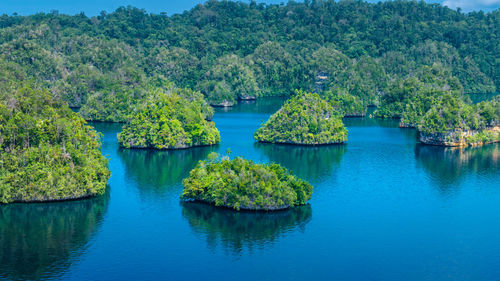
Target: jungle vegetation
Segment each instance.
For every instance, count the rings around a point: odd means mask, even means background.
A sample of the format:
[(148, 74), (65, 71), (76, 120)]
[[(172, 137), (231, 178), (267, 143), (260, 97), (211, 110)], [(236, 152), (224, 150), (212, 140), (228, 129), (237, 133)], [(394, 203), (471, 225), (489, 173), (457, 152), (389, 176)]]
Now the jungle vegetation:
[(274, 114), (254, 134), (255, 139), (262, 142), (289, 144), (312, 145), (343, 143), (347, 140), (347, 130), (342, 121), (343, 113), (337, 111), (325, 100), (321, 98), (318, 94), (308, 93), (298, 91), (296, 95), (288, 100), (281, 109)]
[(310, 184), (294, 176), (286, 169), (275, 163), (267, 164), (256, 164), (252, 161), (238, 157), (231, 160), (226, 156), (221, 158), (217, 153), (210, 153), (207, 161), (200, 161), (196, 167), (191, 171), (189, 177), (183, 180), (184, 189), (181, 196), (181, 200), (194, 200), (208, 203), (237, 210), (264, 210), (269, 211), (286, 209), (304, 204), (311, 199), (313, 188)]
[(336, 90), (327, 91), (321, 96), (328, 101), (335, 111), (339, 112), (342, 117), (361, 117), (365, 116), (367, 111), (367, 107), (359, 97), (348, 93), (345, 89), (334, 89)]
[(202, 113), (202, 103), (194, 101), (190, 102), (189, 98), (179, 95), (177, 90), (169, 91), (165, 91), (161, 89), (157, 89), (148, 94), (146, 102), (139, 107), (129, 118), (127, 122), (123, 127), (122, 132), (118, 134), (118, 140), (121, 146), (127, 148), (177, 149), (198, 146), (212, 145), (220, 142), (220, 135), (213, 122), (206, 120), (207, 115)]
[(84, 119), (68, 107), (66, 103), (54, 97), (49, 91), (30, 82), (24, 82), (19, 84), (3, 85), (0, 94), (0, 203), (43, 201), (73, 199), (104, 194), (110, 173), (107, 159), (102, 155), (100, 137), (94, 129), (87, 125)]
[(290, 96), (296, 88), (306, 91), (340, 90), (361, 99), (363, 106), (382, 104), (377, 116), (401, 118), (415, 90), (423, 86), (428, 91), (437, 92), (450, 91), (442, 84), (427, 81), (422, 75), (422, 69), (434, 69), (436, 64), (449, 78), (451, 90), (460, 83), (464, 93), (494, 93), (500, 86), (500, 11), (463, 13), (437, 4), (428, 4), (422, 1), (384, 1), (376, 4), (359, 1), (318, 0), (283, 4), (259, 4), (255, 2), (209, 1), (181, 14), (172, 15), (150, 13), (134, 7), (122, 7), (113, 12), (90, 17), (84, 14), (66, 15), (56, 12), (28, 16), (12, 15), (0, 15), (0, 56), (20, 75), (35, 80), (74, 107), (81, 107), (80, 113), (88, 120), (123, 122), (127, 121), (127, 115), (146, 100), (151, 87), (163, 87), (164, 79), (180, 87), (202, 92), (208, 103), (215, 105), (232, 105), (240, 99), (250, 99), (273, 95)]
[(473, 105), (466, 103), (462, 99), (454, 97), (453, 95), (447, 94), (434, 101), (434, 105), (430, 109), (422, 118), (418, 127), (422, 142), (429, 142), (433, 144), (456, 145), (479, 144), (484, 144), (496, 142), (500, 142), (500, 95), (495, 99), (490, 101), (486, 101)]

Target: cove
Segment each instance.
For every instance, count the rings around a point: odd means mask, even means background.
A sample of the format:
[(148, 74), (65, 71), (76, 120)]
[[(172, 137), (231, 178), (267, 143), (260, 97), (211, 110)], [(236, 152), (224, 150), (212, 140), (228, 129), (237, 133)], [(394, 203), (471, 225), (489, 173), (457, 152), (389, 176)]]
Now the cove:
[[(266, 99), (216, 110), (214, 121), (221, 134), (221, 145), (173, 151), (129, 150), (120, 149), (116, 139), (121, 124), (94, 123), (95, 128), (104, 134), (102, 151), (110, 160), (111, 177), (108, 192), (105, 196), (87, 200), (45, 204), (16, 204), (0, 206), (0, 279), (26, 280), (36, 279), (53, 280), (385, 280), (493, 280), (500, 276), (498, 265), (500, 218), (500, 144), (479, 148), (458, 150), (417, 144), (415, 130), (398, 128), (398, 121), (363, 118), (343, 119), (349, 131), (348, 142), (343, 145), (312, 147), (260, 144), (253, 141), (253, 131), (283, 104), (280, 99)], [(315, 189), (309, 205), (277, 213), (237, 213), (203, 204), (180, 202), (181, 182), (198, 161), (214, 151), (224, 154), (229, 148), (234, 156), (240, 156), (259, 162), (274, 161), (294, 171), (297, 175), (313, 184)]]

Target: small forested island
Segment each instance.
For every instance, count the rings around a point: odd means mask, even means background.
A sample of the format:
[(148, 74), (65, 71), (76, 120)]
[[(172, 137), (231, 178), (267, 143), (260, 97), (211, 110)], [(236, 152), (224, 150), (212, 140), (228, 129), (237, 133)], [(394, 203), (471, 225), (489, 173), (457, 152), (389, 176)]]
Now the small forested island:
[(181, 200), (193, 200), (212, 204), (237, 210), (268, 211), (282, 210), (292, 207), (306, 204), (311, 199), (313, 188), (310, 184), (292, 175), (289, 171), (278, 164), (258, 164), (240, 157), (231, 160), (226, 156), (221, 158), (217, 153), (211, 153), (206, 161), (200, 161), (190, 173), (189, 177), (183, 180), (184, 189), (181, 196)]
[(214, 145), (220, 142), (220, 135), (214, 123), (206, 120), (208, 116), (202, 112), (202, 103), (190, 102), (190, 100), (178, 94), (179, 90), (167, 91), (160, 89), (154, 89), (149, 95), (146, 101), (132, 114), (127, 122), (123, 127), (122, 132), (118, 134), (118, 140), (121, 146), (125, 148), (177, 149), (198, 146)]
[(438, 63), (435, 63), (430, 66), (421, 66), (413, 73), (404, 78), (398, 79), (389, 84), (385, 91), (384, 95), (380, 97), (380, 105), (374, 113), (376, 117), (389, 118), (401, 118), (401, 127), (412, 128), (416, 127), (419, 119), (429, 110), (435, 99), (445, 94), (463, 95), (463, 87), (459, 80), (453, 75), (449, 69)]
[(478, 146), (491, 143), (500, 142), (500, 96), (497, 96), (495, 100), (481, 102), (475, 105), (471, 105), (456, 97), (448, 94), (439, 98), (426, 114), (422, 118), (418, 127), (419, 133), (419, 139), (422, 143), (435, 145), (450, 146)]
[(279, 111), (272, 115), (266, 123), (254, 133), (255, 140), (262, 142), (286, 144), (311, 145), (337, 144), (347, 141), (347, 130), (342, 121), (342, 114), (334, 110), (331, 105), (317, 94), (313, 93), (306, 93), (301, 91), (297, 91), (296, 95), (288, 100)]
[(0, 203), (23, 202), (35, 202), (74, 199), (104, 194), (110, 174), (107, 159), (102, 155), (100, 137), (94, 129), (87, 125), (83, 118), (69, 108), (66, 103), (56, 98), (47, 90), (35, 84), (25, 83), (4, 84), (0, 93)]

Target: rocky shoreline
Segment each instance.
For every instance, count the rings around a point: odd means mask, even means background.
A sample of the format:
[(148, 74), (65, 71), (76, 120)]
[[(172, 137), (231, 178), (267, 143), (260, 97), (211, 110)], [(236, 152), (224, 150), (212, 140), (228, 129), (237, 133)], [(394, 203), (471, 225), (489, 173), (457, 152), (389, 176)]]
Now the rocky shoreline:
[(345, 144), (345, 141), (337, 142), (317, 143), (309, 143), (295, 142), (289, 141), (291, 142), (284, 142), (278, 141), (274, 142), (272, 141), (258, 140), (259, 143), (277, 144), (281, 145), (300, 146), (323, 146), (336, 145), (340, 145)]
[[(449, 131), (445, 133), (428, 134), (420, 132), (418, 133), (418, 137), (419, 141), (425, 144), (431, 145), (442, 146), (456, 147), (475, 146), (482, 146), (482, 145), (500, 142), (500, 126), (492, 126), (494, 127), (489, 127), (483, 130), (473, 131), (472, 130), (466, 131), (457, 130)], [(489, 141), (471, 141), (481, 134), (489, 134), (498, 136), (494, 139)]]

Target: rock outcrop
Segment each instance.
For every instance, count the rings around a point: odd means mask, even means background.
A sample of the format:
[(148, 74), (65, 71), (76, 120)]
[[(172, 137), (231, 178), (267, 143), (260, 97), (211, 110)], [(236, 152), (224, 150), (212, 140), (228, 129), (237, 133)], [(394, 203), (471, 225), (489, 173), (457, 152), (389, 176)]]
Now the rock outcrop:
[(436, 133), (432, 134), (420, 132), (418, 136), (420, 141), (425, 144), (441, 146), (451, 146), (455, 147), (462, 146), (479, 146), (492, 143), (500, 142), (500, 126), (495, 126), (493, 127), (489, 127), (483, 130), (475, 130), (463, 131), (458, 129), (444, 133)]

